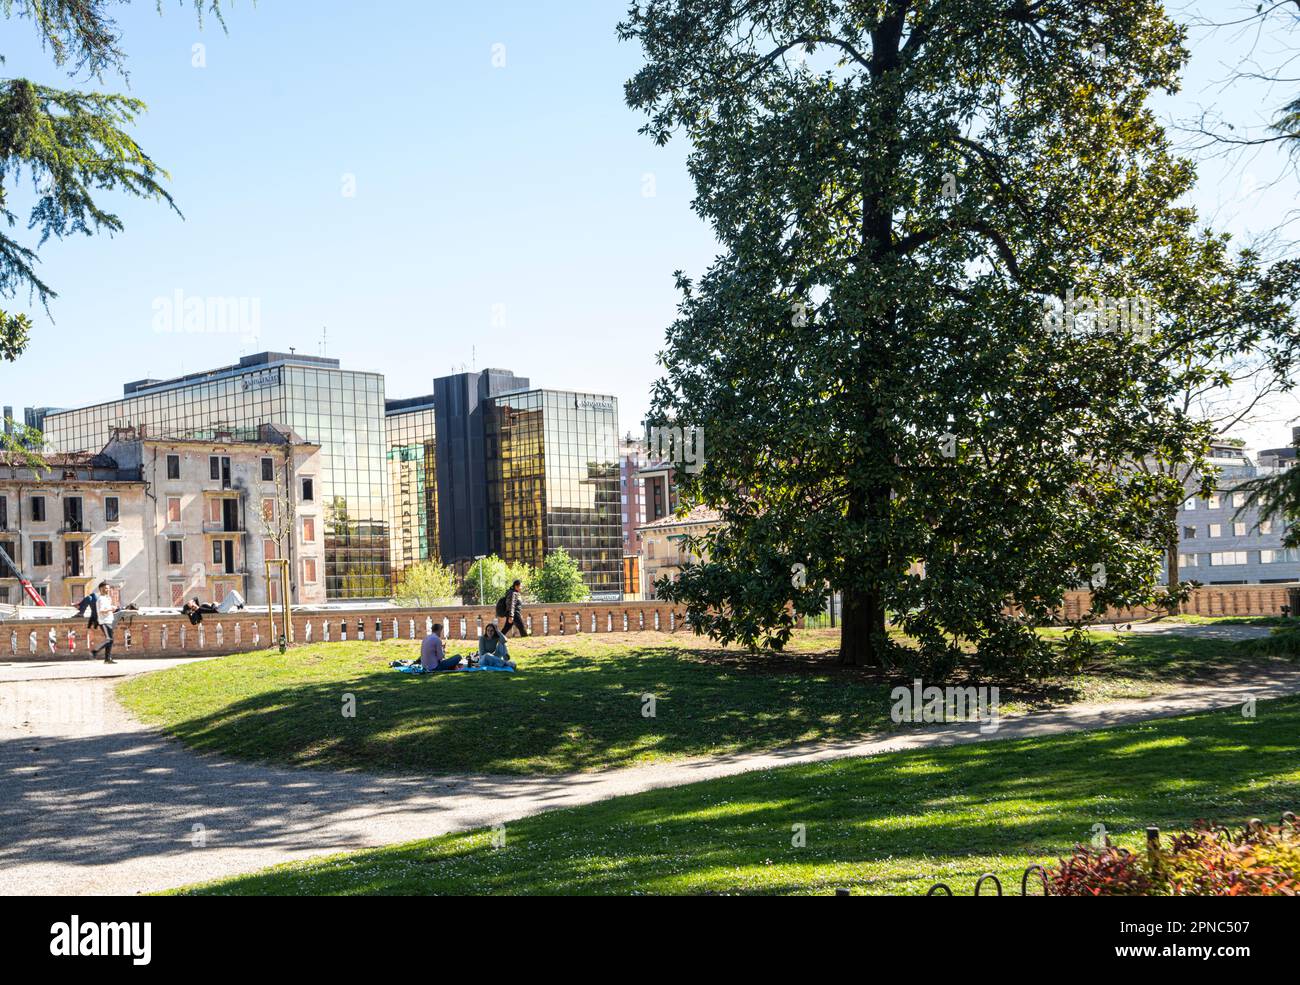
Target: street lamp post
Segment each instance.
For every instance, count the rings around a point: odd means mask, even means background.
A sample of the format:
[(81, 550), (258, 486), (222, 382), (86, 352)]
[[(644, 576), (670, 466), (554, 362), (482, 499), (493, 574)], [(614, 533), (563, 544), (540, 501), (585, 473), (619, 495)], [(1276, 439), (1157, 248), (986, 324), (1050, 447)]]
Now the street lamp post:
[(485, 559), (485, 555), (476, 555), (474, 559), (478, 562), (479, 570), (480, 595), (479, 602), (480, 607), (484, 605), (484, 586), (483, 563)]

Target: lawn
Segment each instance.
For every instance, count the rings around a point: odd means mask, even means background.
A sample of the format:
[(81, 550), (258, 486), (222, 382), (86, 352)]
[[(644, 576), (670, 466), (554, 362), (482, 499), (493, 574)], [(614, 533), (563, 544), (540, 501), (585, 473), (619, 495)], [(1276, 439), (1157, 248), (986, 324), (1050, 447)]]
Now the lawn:
[[(778, 747), (813, 740), (843, 740), (895, 726), (889, 720), (891, 679), (835, 664), (835, 630), (798, 633), (788, 654), (776, 657), (718, 648), (686, 634), (583, 635), (511, 641), (521, 672), (407, 676), (387, 668), (393, 657), (413, 655), (412, 642), (323, 642), (293, 649), (286, 657), (268, 650), (199, 662), (125, 680), (117, 692), (129, 710), (200, 750), (295, 766), (425, 774), (473, 772), (536, 774), (625, 766), (669, 759)], [(1002, 687), (1002, 712), (1009, 715), (1043, 703), (1141, 696), (1169, 689), (1242, 658), (1226, 640), (1104, 635), (1104, 659), (1079, 677)], [(355, 702), (355, 718), (343, 715), (350, 694)], [(647, 695), (654, 696), (654, 717), (645, 715)], [(451, 652), (464, 652), (471, 644), (452, 642)]]
[[(519, 820), (505, 827), (504, 846), (493, 847), (491, 831), (479, 831), (292, 864), (187, 890), (223, 894), (543, 894), (828, 893), (838, 886), (869, 894), (921, 894), (936, 880), (947, 881), (958, 894), (969, 894), (980, 873), (993, 870), (1011, 890), (1029, 863), (1051, 861), (1104, 826), (1116, 843), (1137, 849), (1147, 823), (1172, 831), (1203, 817), (1235, 825), (1255, 816), (1272, 819), (1300, 804), (1300, 698), (1260, 702), (1253, 720), (1231, 710), (1043, 739), (1007, 740), (778, 769), (639, 794)], [(792, 846), (795, 825), (804, 825), (806, 845)]]

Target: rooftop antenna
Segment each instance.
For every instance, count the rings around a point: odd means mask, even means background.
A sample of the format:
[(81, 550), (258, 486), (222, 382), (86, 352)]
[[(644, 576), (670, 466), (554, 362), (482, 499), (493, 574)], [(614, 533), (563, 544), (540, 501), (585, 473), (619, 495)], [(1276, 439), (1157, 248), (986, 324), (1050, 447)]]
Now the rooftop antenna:
[(472, 346), (471, 369), (476, 371), (476, 346)]
[(289, 352), (292, 356), (296, 351), (295, 347), (291, 346), (289, 348)]
[(322, 333), (320, 345), (320, 353), (322, 357), (327, 356), (327, 327), (323, 326), (322, 329)]

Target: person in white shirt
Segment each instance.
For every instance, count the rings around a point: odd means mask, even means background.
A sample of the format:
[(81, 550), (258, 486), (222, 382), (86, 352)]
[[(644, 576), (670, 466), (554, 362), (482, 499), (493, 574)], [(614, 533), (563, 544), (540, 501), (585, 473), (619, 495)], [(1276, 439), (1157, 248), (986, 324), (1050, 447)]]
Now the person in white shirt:
[(104, 642), (92, 650), (92, 654), (96, 656), (103, 650), (105, 663), (115, 663), (111, 656), (114, 639), (114, 628), (116, 607), (111, 597), (108, 582), (101, 582), (98, 586), (97, 613), (98, 623), (105, 636)]

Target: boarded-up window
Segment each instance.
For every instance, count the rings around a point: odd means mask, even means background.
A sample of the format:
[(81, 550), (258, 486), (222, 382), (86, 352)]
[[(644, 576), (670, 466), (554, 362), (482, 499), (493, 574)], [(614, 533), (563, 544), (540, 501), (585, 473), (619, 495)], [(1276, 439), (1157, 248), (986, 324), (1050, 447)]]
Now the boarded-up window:
[(317, 571), (315, 559), (304, 559), (304, 581), (308, 583), (315, 583), (317, 579)]
[(182, 604), (184, 587), (183, 583), (177, 582), (171, 582), (170, 587), (172, 605), (178, 607)]
[(275, 541), (271, 539), (265, 539), (263, 543), (263, 548), (264, 558), (269, 559), (274, 559), (278, 557), (277, 546)]
[(167, 518), (168, 522), (180, 522), (181, 516), (181, 499), (178, 497), (168, 497), (167, 502)]
[(107, 564), (111, 566), (115, 566), (120, 564), (120, 542), (117, 540), (107, 540), (106, 544)]
[(268, 523), (273, 523), (275, 518), (275, 498), (264, 498), (262, 502), (263, 519)]
[(306, 543), (315, 543), (315, 526), (313, 518), (304, 518), (303, 523), (303, 541)]
[(222, 501), (218, 499), (212, 499), (209, 504), (209, 519), (216, 524), (222, 521)]

